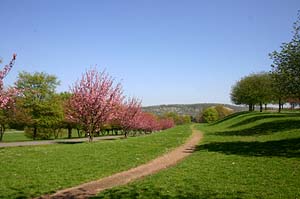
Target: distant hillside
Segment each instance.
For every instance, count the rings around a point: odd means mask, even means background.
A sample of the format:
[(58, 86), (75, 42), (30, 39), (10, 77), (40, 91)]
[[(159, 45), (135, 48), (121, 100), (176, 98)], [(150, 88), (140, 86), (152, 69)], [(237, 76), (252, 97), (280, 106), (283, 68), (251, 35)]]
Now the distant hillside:
[(210, 103), (201, 103), (197, 104), (181, 104), (163, 105), (151, 106), (143, 107), (143, 111), (153, 113), (159, 115), (161, 115), (168, 112), (175, 112), (181, 115), (188, 115), (195, 116), (197, 115), (205, 109), (212, 106), (220, 105), (224, 105), (224, 106), (234, 110), (236, 112), (244, 111), (248, 109), (244, 107), (243, 107), (226, 104)]

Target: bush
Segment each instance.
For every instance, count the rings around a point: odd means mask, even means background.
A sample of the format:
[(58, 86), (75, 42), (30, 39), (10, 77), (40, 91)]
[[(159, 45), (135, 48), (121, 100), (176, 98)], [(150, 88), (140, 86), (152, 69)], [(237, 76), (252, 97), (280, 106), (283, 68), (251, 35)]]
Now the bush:
[(217, 109), (216, 111), (215, 107), (210, 107), (206, 109), (205, 109), (202, 114), (202, 118), (203, 122), (205, 122), (210, 123), (218, 120), (219, 119), (219, 115)]
[(215, 107), (216, 111), (218, 112), (218, 119), (222, 119), (227, 116), (233, 113), (235, 111), (231, 109), (223, 106), (224, 105), (218, 105), (216, 106)]
[[(46, 140), (46, 139), (50, 139), (52, 137), (57, 138), (61, 131), (60, 129), (44, 128), (37, 128), (36, 140), (37, 139)], [(34, 128), (26, 127), (25, 126), (24, 133), (25, 131), (25, 136), (32, 139), (34, 138)]]

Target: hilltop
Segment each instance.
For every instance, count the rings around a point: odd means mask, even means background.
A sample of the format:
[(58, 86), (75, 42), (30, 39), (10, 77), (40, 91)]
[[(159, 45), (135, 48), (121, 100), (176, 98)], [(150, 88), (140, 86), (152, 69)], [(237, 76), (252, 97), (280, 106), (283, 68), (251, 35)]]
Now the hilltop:
[(238, 112), (247, 110), (248, 109), (244, 107), (227, 104), (215, 103), (199, 103), (197, 104), (178, 104), (162, 105), (148, 106), (141, 108), (144, 110), (142, 111), (153, 113), (159, 115), (161, 115), (168, 112), (174, 112), (181, 115), (190, 115), (195, 117), (196, 116), (205, 109), (209, 107), (218, 105), (222, 105), (226, 107), (234, 110), (234, 112)]

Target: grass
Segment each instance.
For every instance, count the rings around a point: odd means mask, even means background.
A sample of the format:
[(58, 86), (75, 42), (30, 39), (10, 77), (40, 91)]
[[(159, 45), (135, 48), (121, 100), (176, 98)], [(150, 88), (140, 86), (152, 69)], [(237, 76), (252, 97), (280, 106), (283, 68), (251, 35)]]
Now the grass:
[[(40, 139), (34, 140), (31, 138), (26, 137), (24, 131), (8, 130), (6, 130), (4, 134), (3, 139), (0, 143), (3, 142), (14, 142), (33, 141), (43, 141), (43, 139)], [(61, 129), (61, 133), (59, 133), (59, 135), (57, 139), (68, 139), (68, 133), (67, 129)], [(76, 129), (72, 129), (72, 135), (71, 139), (79, 138), (83, 138), (84, 137), (84, 133), (82, 133), (81, 137), (79, 137)], [(106, 131), (105, 134), (100, 134), (100, 136), (113, 136), (117, 134), (110, 132), (109, 135)], [(52, 135), (49, 140), (53, 140), (56, 138)], [(118, 135), (122, 134), (122, 132), (118, 132)]]
[(300, 114), (294, 113), (259, 113), (243, 113), (232, 116), (214, 124), (198, 125), (198, 128), (204, 132), (204, 139), (192, 155), (174, 167), (125, 186), (118, 187), (105, 191), (95, 198), (124, 198), (162, 198), (166, 199), (185, 198), (274, 198), (300, 198), (300, 131), (299, 127), (300, 119)]
[(9, 142), (24, 141), (28, 141), (33, 140), (25, 136), (24, 132), (22, 131), (6, 131), (3, 136), (3, 141), (1, 142)]
[(61, 144), (33, 147), (0, 148), (1, 175), (0, 180), (0, 198), (26, 198), (38, 196), (47, 193), (51, 193), (63, 188), (71, 187), (86, 182), (104, 177), (120, 171), (126, 170), (146, 162), (158, 156), (183, 143), (191, 134), (190, 126), (179, 126), (172, 129), (150, 135), (110, 141), (103, 141), (91, 143), (67, 144)]
[[(24, 131), (22, 131), (8, 130), (4, 133), (2, 142), (16, 142), (29, 141), (33, 141), (33, 140), (33, 139), (26, 137)], [(60, 134), (58, 139), (67, 139), (68, 135), (67, 133), (67, 129), (62, 129), (62, 133)], [(79, 138), (77, 132), (77, 130), (73, 129), (72, 132), (72, 138)], [(55, 139), (54, 138), (52, 135), (51, 140)], [(35, 141), (42, 141), (40, 140), (34, 140)]]

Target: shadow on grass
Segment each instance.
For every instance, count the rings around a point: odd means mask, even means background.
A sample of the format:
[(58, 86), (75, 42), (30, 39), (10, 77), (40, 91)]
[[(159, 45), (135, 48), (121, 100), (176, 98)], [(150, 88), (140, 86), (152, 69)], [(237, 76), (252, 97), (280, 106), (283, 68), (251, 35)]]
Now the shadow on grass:
[(293, 118), (300, 118), (300, 114), (294, 114), (296, 113), (288, 114), (282, 114), (266, 113), (261, 113), (257, 115), (256, 115), (241, 121), (237, 123), (230, 126), (228, 127), (231, 128), (232, 128), (247, 124), (256, 122), (257, 121), (270, 118), (288, 118), (286, 117)]
[(196, 186), (192, 186), (192, 188), (188, 190), (178, 187), (175, 192), (170, 192), (166, 189), (163, 189), (159, 187), (148, 184), (139, 186), (134, 185), (117, 188), (104, 191), (98, 196), (92, 199), (135, 199), (142, 198), (165, 199), (199, 199), (230, 198), (242, 198), (242, 192), (226, 193), (220, 193), (210, 190), (201, 190), (201, 187)]
[(243, 111), (241, 112), (237, 112), (229, 115), (225, 117), (224, 118), (217, 121), (209, 125), (213, 125), (212, 126), (226, 121), (233, 118), (241, 115), (251, 113), (248, 111)]
[(85, 141), (58, 141), (55, 143), (60, 144), (79, 144), (87, 142)]
[(288, 139), (275, 141), (259, 142), (215, 142), (198, 146), (197, 145), (196, 151), (201, 151), (218, 152), (223, 153), (229, 155), (255, 156), (285, 157), (289, 158), (300, 157), (300, 138), (295, 138), (293, 139)]
[(269, 122), (264, 123), (254, 126), (253, 127), (239, 130), (235, 130), (227, 131), (229, 130), (216, 132), (213, 134), (217, 135), (226, 136), (249, 136), (262, 135), (266, 135), (278, 132), (287, 131), (289, 130), (300, 129), (300, 119), (298, 120), (280, 120)]

